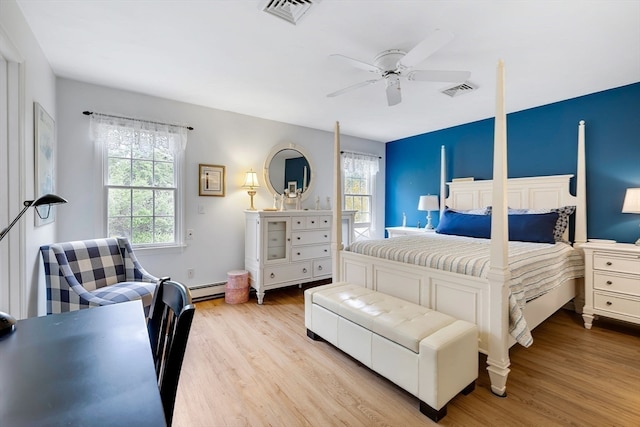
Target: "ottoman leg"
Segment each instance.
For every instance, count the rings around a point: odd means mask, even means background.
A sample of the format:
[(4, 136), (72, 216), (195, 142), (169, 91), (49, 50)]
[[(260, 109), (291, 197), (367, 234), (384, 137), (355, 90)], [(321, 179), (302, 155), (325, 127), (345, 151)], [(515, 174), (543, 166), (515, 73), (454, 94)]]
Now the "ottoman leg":
[(307, 330), (307, 336), (312, 339), (316, 341), (320, 341), (323, 339), (318, 335), (316, 334), (312, 331), (308, 329)]
[(432, 421), (437, 422), (446, 416), (447, 412), (447, 407), (445, 404), (439, 411), (433, 408), (424, 402), (420, 400), (420, 412), (429, 417)]

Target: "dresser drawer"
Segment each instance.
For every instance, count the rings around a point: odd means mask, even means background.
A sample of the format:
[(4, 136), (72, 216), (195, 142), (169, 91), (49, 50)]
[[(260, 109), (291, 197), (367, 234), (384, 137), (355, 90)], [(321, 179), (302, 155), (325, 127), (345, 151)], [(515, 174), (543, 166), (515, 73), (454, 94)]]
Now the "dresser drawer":
[(292, 248), (291, 255), (292, 261), (305, 260), (317, 258), (328, 257), (331, 255), (329, 243), (324, 245), (320, 245), (306, 246), (296, 247)]
[(332, 217), (327, 215), (323, 215), (325, 216), (319, 216), (318, 219), (318, 227), (321, 228), (325, 228), (330, 229), (331, 227), (332, 221)]
[(266, 267), (264, 270), (264, 284), (267, 285), (298, 280), (310, 279), (312, 276), (312, 265), (311, 261), (306, 263), (300, 263), (285, 265), (274, 267)]
[(291, 222), (292, 231), (293, 230), (303, 230), (307, 228), (307, 218), (305, 217), (299, 216), (301, 217), (292, 217)]
[(593, 275), (593, 286), (595, 289), (622, 293), (636, 296), (640, 296), (640, 276), (622, 275), (614, 275), (596, 271)]
[(328, 275), (332, 274), (332, 262), (331, 258), (327, 258), (320, 260), (315, 260), (313, 263), (313, 276), (316, 277)]
[(602, 270), (620, 272), (640, 275), (640, 259), (638, 255), (614, 254), (616, 255), (596, 252), (593, 256), (593, 268), (597, 270)]
[(283, 232), (279, 231), (269, 231), (267, 234), (267, 243), (266, 243), (268, 247), (272, 247), (285, 246), (285, 235)]
[(317, 244), (330, 243), (330, 230), (319, 230), (315, 231), (301, 231), (293, 232), (291, 237), (292, 245), (293, 246), (312, 244)]
[(599, 310), (631, 316), (640, 318), (640, 300), (636, 299), (626, 298), (603, 293), (595, 292), (594, 295), (594, 307)]

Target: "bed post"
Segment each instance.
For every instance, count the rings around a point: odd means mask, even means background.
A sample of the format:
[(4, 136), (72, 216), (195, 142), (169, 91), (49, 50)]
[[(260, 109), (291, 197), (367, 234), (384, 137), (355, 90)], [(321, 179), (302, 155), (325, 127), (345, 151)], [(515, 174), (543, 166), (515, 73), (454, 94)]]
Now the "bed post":
[(509, 345), (508, 325), (509, 321), (508, 288), (510, 277), (510, 272), (508, 268), (508, 228), (507, 205), (507, 170), (506, 117), (504, 83), (504, 62), (500, 60), (497, 67), (496, 107), (494, 137), (492, 205), (490, 255), (490, 269), (488, 274), (490, 309), (491, 314), (490, 323), (490, 330), (487, 361), (492, 393), (502, 397), (506, 396), (506, 384), (510, 362), (508, 353)]
[(440, 185), (440, 217), (441, 219), (445, 208), (446, 200), (446, 156), (445, 147), (443, 144), (441, 147), (441, 162)]
[(332, 283), (339, 282), (341, 277), (340, 270), (340, 252), (342, 249), (342, 211), (341, 172), (340, 149), (340, 131), (339, 122), (336, 121), (334, 135), (334, 181), (333, 196), (334, 200), (333, 207), (333, 214), (332, 241), (331, 245), (332, 249)]
[(585, 243), (587, 239), (586, 212), (586, 197), (585, 156), (585, 120), (580, 120), (578, 128), (578, 140), (576, 190), (576, 208), (574, 242), (578, 245)]

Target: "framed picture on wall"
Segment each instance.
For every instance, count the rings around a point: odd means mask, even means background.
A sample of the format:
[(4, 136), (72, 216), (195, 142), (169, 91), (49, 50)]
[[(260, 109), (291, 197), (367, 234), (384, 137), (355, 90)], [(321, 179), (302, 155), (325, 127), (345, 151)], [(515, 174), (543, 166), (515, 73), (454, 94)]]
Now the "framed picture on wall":
[[(34, 102), (34, 139), (35, 173), (35, 199), (47, 194), (55, 194), (55, 122), (39, 103)], [(34, 209), (43, 209), (38, 211), (39, 215), (34, 215), (35, 219), (35, 225), (40, 226), (55, 221), (55, 206), (41, 206)]]
[(199, 196), (212, 196), (225, 197), (225, 166), (217, 165), (199, 164)]

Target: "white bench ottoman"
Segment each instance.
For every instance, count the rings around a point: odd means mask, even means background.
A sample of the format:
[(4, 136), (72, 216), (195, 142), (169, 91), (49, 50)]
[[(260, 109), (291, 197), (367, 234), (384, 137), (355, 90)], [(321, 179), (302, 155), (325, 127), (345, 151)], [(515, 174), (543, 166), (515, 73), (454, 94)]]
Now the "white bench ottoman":
[(420, 411), (436, 422), (445, 416), (447, 403), (460, 392), (467, 394), (473, 391), (478, 374), (478, 342), (476, 325), (403, 300), (356, 285), (341, 282), (307, 289), (305, 293), (305, 324), (308, 336), (314, 340), (324, 339), (378, 373), (414, 395), (420, 400)]

